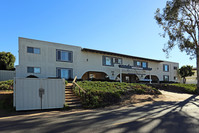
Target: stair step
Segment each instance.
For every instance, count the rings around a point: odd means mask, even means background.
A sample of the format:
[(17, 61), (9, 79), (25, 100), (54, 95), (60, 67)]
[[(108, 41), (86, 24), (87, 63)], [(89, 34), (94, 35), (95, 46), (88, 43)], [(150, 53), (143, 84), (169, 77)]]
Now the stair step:
[(65, 102), (67, 103), (69, 107), (81, 107), (82, 105), (81, 99), (74, 94), (73, 89), (73, 85), (70, 83), (69, 82), (65, 88)]
[(76, 97), (68, 97), (64, 99), (67, 100), (76, 100), (81, 101), (80, 98)]
[(71, 91), (65, 91), (65, 93), (74, 93)]
[(71, 108), (80, 107), (82, 107), (82, 104), (75, 104), (71, 105), (67, 105)]
[(71, 106), (69, 105), (79, 105), (80, 104), (81, 105), (83, 103), (79, 102), (67, 102), (66, 101), (67, 105)]
[(65, 102), (70, 103), (80, 103), (82, 102), (78, 99), (76, 100), (72, 99), (68, 100), (69, 99), (65, 100)]
[(74, 95), (68, 96), (68, 95), (64, 98), (67, 99), (80, 99), (80, 98)]

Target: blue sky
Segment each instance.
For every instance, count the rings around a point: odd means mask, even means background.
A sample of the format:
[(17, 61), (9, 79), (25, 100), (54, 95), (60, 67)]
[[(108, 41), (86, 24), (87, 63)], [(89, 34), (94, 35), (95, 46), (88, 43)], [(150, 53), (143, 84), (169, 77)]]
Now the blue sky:
[(157, 8), (162, 8), (165, 6), (166, 0), (143, 0), (145, 1), (137, 0), (19, 0), (15, 1), (7, 0), (0, 0), (0, 51), (12, 52), (17, 57), (16, 66), (18, 63), (18, 37), (23, 37), (47, 41), (80, 46), (84, 48), (88, 48), (108, 51), (121, 53), (136, 56), (171, 61), (180, 63), (180, 66), (185, 65), (189, 65), (196, 66), (195, 59), (190, 60), (188, 55), (185, 52), (181, 53), (177, 47), (170, 53), (170, 57), (166, 59), (166, 55), (162, 50), (167, 40), (159, 36), (159, 33), (162, 33), (162, 29), (157, 24), (154, 18), (154, 14)]

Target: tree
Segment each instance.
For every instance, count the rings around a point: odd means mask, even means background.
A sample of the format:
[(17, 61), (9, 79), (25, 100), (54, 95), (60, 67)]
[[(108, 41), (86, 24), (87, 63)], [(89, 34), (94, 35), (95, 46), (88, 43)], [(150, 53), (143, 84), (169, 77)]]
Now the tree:
[(185, 85), (186, 81), (186, 77), (191, 76), (195, 73), (192, 71), (192, 69), (193, 67), (188, 65), (187, 66), (183, 66), (179, 69), (179, 73), (181, 77), (182, 79), (183, 77), (183, 82)]
[(14, 68), (15, 56), (9, 52), (0, 52), (0, 70), (13, 70)]
[(167, 34), (169, 38), (169, 39), (167, 44), (165, 44), (165, 48), (162, 50), (168, 54), (171, 50), (177, 45), (181, 51), (185, 51), (190, 57), (192, 59), (196, 57), (197, 75), (197, 90), (199, 90), (199, 1), (197, 0), (169, 0), (171, 1), (167, 1), (165, 9), (164, 7), (161, 14), (161, 12), (159, 8), (157, 9), (155, 14), (155, 18), (158, 24), (162, 27), (164, 31), (162, 35), (164, 38)]

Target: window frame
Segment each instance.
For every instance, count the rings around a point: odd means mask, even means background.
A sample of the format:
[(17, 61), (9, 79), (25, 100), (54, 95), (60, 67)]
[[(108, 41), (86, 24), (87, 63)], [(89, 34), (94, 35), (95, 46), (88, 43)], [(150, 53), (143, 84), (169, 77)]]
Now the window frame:
[(167, 81), (167, 80), (165, 80), (166, 78), (165, 77), (167, 76), (168, 78), (168, 79), (169, 82), (169, 75), (165, 75), (163, 75), (163, 81), (166, 81)]
[[(41, 74), (41, 67), (36, 67), (28, 66), (27, 69), (27, 73), (40, 74)], [(39, 73), (35, 73), (35, 68), (39, 68), (40, 70), (40, 72)], [(33, 72), (29, 72), (28, 69), (29, 68), (33, 68)]]
[[(113, 58), (114, 57), (108, 56), (102, 56), (102, 62), (103, 66), (109, 66), (114, 67)], [(107, 65), (106, 63), (106, 59), (107, 57), (111, 59), (111, 65)]]
[[(141, 61), (137, 61), (136, 62), (136, 66), (138, 67), (142, 67), (142, 62)], [(138, 66), (138, 62), (141, 64), (139, 65)]]
[[(148, 62), (143, 61), (142, 64), (142, 68), (148, 68)], [(146, 67), (143, 67), (143, 63), (147, 64), (146, 65)]]
[[(27, 53), (33, 54), (41, 54), (41, 48), (36, 47), (32, 47), (28, 46), (27, 47)], [(35, 50), (35, 49), (39, 49), (39, 53), (36, 53)], [(31, 53), (28, 49), (31, 48), (32, 48), (32, 52)]]
[[(118, 58), (118, 57), (112, 57), (113, 58), (113, 64), (120, 64), (121, 65), (122, 64), (122, 58)], [(121, 63), (119, 63), (121, 61)], [(121, 60), (119, 61), (119, 60)], [(117, 61), (116, 60), (117, 60)]]
[(176, 70), (179, 68), (176, 66), (174, 66), (173, 69)]
[(59, 77), (59, 75), (58, 71), (62, 69), (69, 70), (71, 71), (71, 76), (70, 74), (68, 79), (72, 79), (73, 77), (73, 69), (72, 68), (68, 68), (58, 67), (56, 69), (56, 77), (60, 78), (62, 77)]
[[(65, 50), (60, 49), (56, 49), (56, 61), (62, 62), (66, 62), (73, 63), (73, 51)], [(62, 55), (61, 53), (63, 52), (67, 52), (68, 54), (68, 59), (70, 60), (66, 61), (67, 60), (58, 59), (58, 53), (60, 50), (60, 57), (61, 59)], [(69, 58), (69, 54), (71, 54), (71, 57), (70, 57)], [(71, 60), (69, 59), (71, 58)]]
[[(167, 64), (163, 64), (163, 71), (165, 72), (169, 72), (169, 65)], [(168, 71), (165, 70), (165, 66), (168, 66)]]
[[(133, 62), (135, 67), (146, 68), (148, 68), (148, 62), (144, 61), (134, 60)], [(143, 67), (143, 63), (146, 63), (146, 67)], [(138, 65), (138, 62), (140, 62), (140, 65)]]

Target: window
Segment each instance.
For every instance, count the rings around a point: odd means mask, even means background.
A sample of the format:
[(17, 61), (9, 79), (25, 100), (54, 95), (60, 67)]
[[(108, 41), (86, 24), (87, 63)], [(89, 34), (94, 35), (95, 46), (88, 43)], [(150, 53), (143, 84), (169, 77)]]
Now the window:
[(142, 62), (142, 66), (143, 68), (147, 68), (148, 66), (147, 67), (147, 62)]
[(177, 78), (178, 77), (174, 76), (174, 80), (177, 80)]
[(163, 71), (168, 72), (169, 70), (169, 65), (164, 64), (163, 67)]
[(113, 58), (113, 63), (118, 64), (122, 64), (122, 59), (120, 58)]
[(61, 50), (57, 50), (57, 61), (71, 62), (72, 62), (72, 51)]
[(137, 67), (142, 67), (142, 63), (139, 61), (134, 61), (134, 66)]
[(103, 55), (102, 62), (103, 60), (103, 65), (106, 66), (113, 66), (113, 58), (112, 57), (104, 56)]
[(178, 67), (174, 66), (174, 70), (177, 70), (177, 68)]
[(139, 61), (137, 61), (136, 65), (137, 67), (141, 67), (141, 62)]
[(72, 78), (72, 69), (66, 68), (57, 68), (57, 77), (61, 78), (70, 79)]
[(89, 78), (91, 79), (95, 78), (93, 74), (89, 74)]
[(114, 64), (122, 64), (122, 58), (119, 58), (107, 56), (103, 56), (103, 65), (106, 66), (114, 66)]
[(33, 73), (37, 74), (41, 73), (41, 71), (39, 67), (27, 67), (27, 73)]
[(106, 61), (105, 59), (105, 64), (110, 66), (111, 65), (112, 65), (111, 57), (105, 57)]
[(118, 64), (122, 64), (122, 59), (118, 59)]
[(164, 81), (169, 81), (169, 76), (168, 75), (164, 75), (163, 78)]
[(40, 54), (40, 48), (28, 47), (27, 48), (27, 53), (29, 53)]

